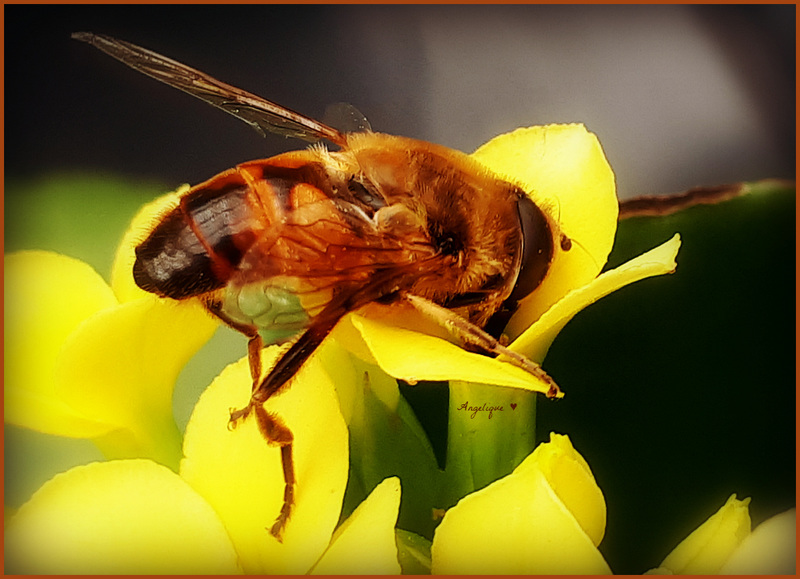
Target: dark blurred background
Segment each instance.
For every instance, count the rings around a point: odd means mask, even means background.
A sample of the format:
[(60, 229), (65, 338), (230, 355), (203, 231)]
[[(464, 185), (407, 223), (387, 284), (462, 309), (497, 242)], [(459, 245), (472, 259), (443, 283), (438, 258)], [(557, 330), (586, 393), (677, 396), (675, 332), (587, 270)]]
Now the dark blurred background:
[[(74, 31), (106, 33), (144, 46), (317, 119), (332, 102), (347, 102), (362, 110), (376, 130), (424, 139), (469, 152), (499, 133), (534, 124), (581, 122), (598, 135), (616, 174), (620, 197), (677, 192), (696, 186), (795, 176), (795, 6), (32, 6), (5, 5), (5, 249), (49, 248), (86, 260), (106, 276), (118, 238), (139, 202), (182, 183), (197, 183), (242, 161), (305, 146), (273, 135), (265, 139), (242, 122), (180, 92), (133, 71), (90, 46), (70, 39)], [(571, 395), (558, 404), (541, 403), (538, 426), (544, 439), (550, 430), (568, 433), (593, 468), (609, 502), (609, 530), (601, 549), (616, 573), (639, 573), (657, 564), (675, 544), (735, 492), (751, 497), (755, 523), (792, 505), (794, 489), (793, 295), (792, 246), (794, 206), (790, 199), (776, 224), (773, 205), (760, 218), (757, 209), (703, 214), (696, 224), (665, 220), (644, 247), (628, 248), (620, 235), (615, 265), (681, 232), (684, 237), (677, 274), (628, 287), (581, 313), (560, 335), (544, 365)], [(54, 473), (99, 457), (94, 446), (5, 428), (5, 504), (17, 507)], [(245, 355), (245, 339), (224, 328), (190, 363), (178, 382), (175, 419), (184, 427), (195, 398), (224, 365)], [(69, 192), (69, 173), (96, 175), (101, 192), (109, 175), (128, 180), (103, 194)], [(679, 337), (670, 351), (653, 345), (670, 324)], [(722, 340), (712, 331), (731, 318), (742, 326)], [(757, 254), (725, 249), (732, 237)], [(701, 274), (713, 270), (714, 284), (705, 284)], [(619, 386), (626, 372), (632, 386)]]
[(58, 169), (85, 169), (162, 180), (169, 185), (199, 182), (236, 163), (304, 145), (277, 137), (264, 139), (246, 125), (183, 94), (132, 71), (85, 44), (70, 39), (70, 32), (85, 30), (112, 35), (147, 47), (312, 117), (321, 117), (327, 104), (346, 101), (361, 110), (377, 130), (433, 141), (469, 152), (493, 136), (523, 125), (581, 121), (599, 136), (617, 176), (620, 196), (673, 192), (694, 186), (795, 175), (795, 6), (6, 6), (5, 10), (5, 167), (7, 176), (39, 175)]

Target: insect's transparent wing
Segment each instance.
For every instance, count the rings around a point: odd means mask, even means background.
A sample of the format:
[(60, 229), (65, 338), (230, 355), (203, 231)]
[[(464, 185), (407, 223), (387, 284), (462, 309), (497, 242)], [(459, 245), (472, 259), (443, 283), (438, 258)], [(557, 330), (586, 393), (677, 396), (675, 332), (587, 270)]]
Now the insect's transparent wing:
[(360, 111), (350, 104), (341, 102), (332, 104), (327, 106), (323, 116), (323, 121), (330, 126), (334, 127), (344, 133), (371, 131), (371, 126), (368, 120)]
[(104, 35), (82, 32), (72, 34), (74, 39), (86, 42), (140, 72), (207, 102), (246, 122), (263, 134), (267, 131), (312, 142), (325, 139), (339, 145), (344, 144), (345, 138), (338, 130), (253, 94), (220, 81), (202, 72), (142, 47)]

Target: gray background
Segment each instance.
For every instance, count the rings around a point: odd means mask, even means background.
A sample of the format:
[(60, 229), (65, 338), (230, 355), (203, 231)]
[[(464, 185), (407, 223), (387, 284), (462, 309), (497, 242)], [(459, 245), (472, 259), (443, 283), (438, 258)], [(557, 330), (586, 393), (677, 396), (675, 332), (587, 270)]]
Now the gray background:
[(558, 122), (583, 122), (600, 137), (617, 176), (620, 196), (674, 192), (695, 186), (795, 175), (794, 6), (301, 6), (45, 6), (6, 6), (6, 172), (12, 176), (37, 174), (63, 168), (102, 170), (162, 180), (167, 184), (196, 183), (243, 160), (271, 155), (304, 144), (275, 137), (266, 140), (235, 119), (124, 67), (69, 36), (71, 31), (86, 30), (110, 34), (148, 47), (310, 116), (321, 117), (327, 104), (343, 101), (355, 105), (370, 119), (375, 130), (406, 135), (469, 151), (497, 134), (520, 126)]

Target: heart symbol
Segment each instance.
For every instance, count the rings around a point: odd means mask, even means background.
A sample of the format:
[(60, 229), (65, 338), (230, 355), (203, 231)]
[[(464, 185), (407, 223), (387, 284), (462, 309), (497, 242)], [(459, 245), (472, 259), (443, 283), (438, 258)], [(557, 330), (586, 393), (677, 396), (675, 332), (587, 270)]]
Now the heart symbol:
[(510, 405), (513, 411), (514, 409), (515, 411), (515, 409), (517, 405), (516, 403), (511, 403)]

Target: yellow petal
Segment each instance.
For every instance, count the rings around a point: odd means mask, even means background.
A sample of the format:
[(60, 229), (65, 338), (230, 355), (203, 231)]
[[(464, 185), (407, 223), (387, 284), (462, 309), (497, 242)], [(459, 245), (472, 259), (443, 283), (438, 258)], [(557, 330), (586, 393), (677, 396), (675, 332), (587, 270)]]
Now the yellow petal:
[(675, 259), (680, 246), (680, 237), (677, 233), (672, 239), (610, 271), (604, 273), (586, 285), (570, 292), (548, 310), (530, 327), (513, 342), (509, 345), (509, 349), (523, 354), (533, 360), (543, 360), (550, 345), (560, 331), (579, 311), (603, 297), (630, 283), (649, 277), (674, 272), (676, 267)]
[(357, 330), (368, 349), (371, 357), (387, 374), (413, 384), (421, 380), (460, 380), (470, 382), (513, 387), (544, 393), (549, 392), (550, 386), (519, 367), (495, 359), (469, 352), (443, 339), (403, 328), (391, 326), (358, 314), (352, 314), (339, 325), (351, 324)]
[(330, 546), (313, 570), (312, 574), (400, 574), (401, 570), (398, 560), (398, 555), (395, 537), (395, 527), (400, 503), (401, 491), (399, 478), (393, 477), (382, 481), (336, 531)]
[(117, 250), (114, 263), (112, 267), (111, 285), (117, 298), (122, 303), (150, 295), (138, 287), (133, 280), (132, 270), (135, 259), (135, 247), (143, 241), (152, 229), (166, 213), (178, 205), (181, 195), (189, 189), (189, 185), (184, 185), (174, 192), (163, 196), (142, 207), (132, 221)]
[(115, 306), (117, 302), (111, 290), (101, 277), (86, 263), (64, 256), (46, 251), (24, 251), (5, 256), (5, 269), (4, 413), (6, 422), (50, 434), (66, 436), (97, 436), (110, 430), (103, 420), (85, 414), (65, 402), (55, 392), (56, 365), (64, 343), (72, 332), (87, 318), (100, 311)]
[(537, 468), (542, 471), (551, 487), (590, 538), (595, 546), (599, 545), (604, 535), (606, 523), (606, 507), (604, 498), (585, 459), (574, 449), (568, 436), (551, 433), (550, 442), (541, 444), (517, 467), (516, 471), (523, 472), (530, 468)]
[(523, 128), (497, 137), (479, 148), (472, 156), (496, 173), (520, 184), (563, 234), (573, 241), (570, 251), (562, 251), (557, 239), (555, 256), (547, 276), (539, 288), (523, 301), (506, 329), (508, 336), (516, 337), (554, 303), (569, 291), (590, 281), (600, 272), (612, 247), (616, 230), (618, 209), (614, 176), (596, 136), (578, 124)]
[(724, 506), (680, 543), (664, 560), (659, 568), (674, 574), (718, 574), (724, 564), (735, 550), (750, 533), (751, 525), (748, 507), (750, 499), (738, 500), (733, 494)]
[(606, 574), (611, 572), (601, 554), (553, 489), (541, 469), (527, 466), (463, 498), (456, 506), (448, 510), (435, 533), (432, 545), (432, 574)]
[[(340, 408), (346, 423), (350, 426), (354, 412), (363, 412), (364, 390), (366, 384), (372, 394), (386, 406), (388, 412), (392, 413), (397, 411), (400, 400), (400, 392), (396, 381), (375, 367), (374, 363), (365, 361), (363, 357), (353, 355), (350, 349), (345, 347), (336, 337), (341, 338), (343, 334), (336, 331), (330, 338), (325, 340), (315, 354), (335, 385)], [(367, 376), (376, 370), (385, 378), (376, 380), (374, 376)], [(366, 349), (362, 339), (356, 337), (357, 341)], [(350, 331), (356, 331), (350, 324)], [(341, 325), (348, 326), (349, 322)]]
[(221, 522), (211, 507), (172, 471), (147, 460), (125, 460), (90, 464), (75, 468), (54, 478), (43, 486), (13, 517), (5, 531), (5, 569), (6, 573), (41, 574), (228, 574), (240, 572), (233, 547)]
[[(249, 573), (306, 573), (327, 548), (339, 517), (348, 473), (348, 439), (346, 426), (339, 410), (333, 385), (316, 360), (312, 357), (291, 381), (287, 389), (269, 400), (265, 408), (282, 419), (294, 434), (294, 466), (297, 483), (295, 508), (284, 532), (282, 544), (271, 536), (269, 531), (282, 506), (284, 485), (279, 447), (266, 444), (252, 416), (232, 430), (228, 429), (229, 409), (245, 407), (250, 395), (251, 382), (247, 360), (243, 359), (227, 367), (204, 393), (195, 408), (186, 430), (181, 474), (218, 512), (233, 540), (245, 571)], [(280, 350), (276, 347), (264, 351), (263, 368), (270, 368)]]
[(746, 537), (720, 570), (720, 574), (755, 575), (796, 575), (796, 509), (790, 509), (771, 518), (756, 527), (750, 535)]
[(116, 432), (111, 434), (115, 448), (107, 444), (101, 446), (108, 457), (148, 457), (177, 467), (176, 453), (180, 452), (179, 437), (172, 413), (172, 392), (178, 373), (189, 359), (211, 336), (218, 325), (196, 303), (179, 303), (150, 296), (99, 312), (82, 323), (65, 342), (56, 372), (56, 389), (60, 397), (83, 414), (130, 434)]

